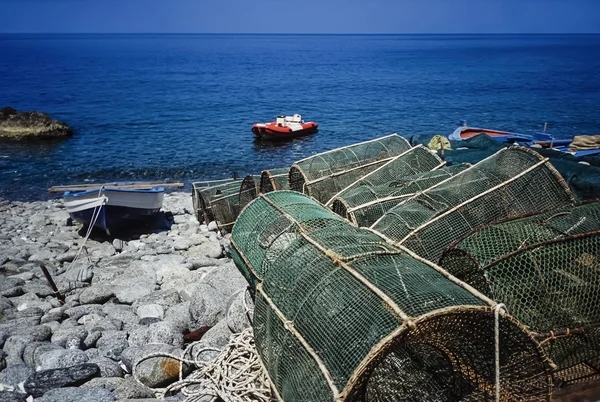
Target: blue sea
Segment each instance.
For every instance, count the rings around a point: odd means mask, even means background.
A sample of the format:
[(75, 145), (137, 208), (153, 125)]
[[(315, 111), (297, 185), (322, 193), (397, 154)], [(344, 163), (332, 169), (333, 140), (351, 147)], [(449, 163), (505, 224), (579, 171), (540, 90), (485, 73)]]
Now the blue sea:
[[(296, 160), (318, 152), (394, 132), (409, 137), (415, 134), (450, 134), (462, 119), (472, 126), (524, 132), (541, 131), (546, 121), (549, 132), (561, 137), (583, 134), (600, 134), (600, 35), (0, 35), (0, 106), (42, 111), (73, 126), (75, 137), (56, 143), (0, 143), (0, 198), (27, 200), (48, 198), (46, 189), (53, 185), (92, 182), (167, 179), (191, 182), (259, 172), (263, 169), (288, 166)], [(274, 120), (275, 115), (301, 113), (304, 119), (319, 122), (319, 134), (281, 144), (256, 142), (250, 130), (253, 123)]]

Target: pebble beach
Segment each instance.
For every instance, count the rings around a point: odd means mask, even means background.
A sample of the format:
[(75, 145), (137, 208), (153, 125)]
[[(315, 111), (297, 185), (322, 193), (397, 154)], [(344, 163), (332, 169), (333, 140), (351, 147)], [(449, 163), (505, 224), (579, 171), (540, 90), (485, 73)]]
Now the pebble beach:
[[(231, 335), (250, 327), (246, 291), (247, 283), (229, 257), (229, 239), (220, 235), (215, 223), (200, 224), (192, 213), (192, 201), (189, 193), (178, 192), (165, 195), (163, 209), (169, 226), (130, 238), (104, 239), (91, 237), (86, 240), (80, 224), (71, 222), (61, 200), (23, 202), (0, 200), (0, 358), (0, 401), (62, 401), (66, 400), (99, 401), (149, 401), (161, 395), (159, 390), (179, 379), (179, 360), (161, 356), (140, 361), (149, 354), (167, 354), (180, 356), (187, 343), (201, 336), (199, 360), (211, 361), (226, 346)], [(40, 264), (46, 266), (65, 302), (59, 300), (43, 273)], [(180, 392), (165, 398), (175, 401), (186, 399)]]

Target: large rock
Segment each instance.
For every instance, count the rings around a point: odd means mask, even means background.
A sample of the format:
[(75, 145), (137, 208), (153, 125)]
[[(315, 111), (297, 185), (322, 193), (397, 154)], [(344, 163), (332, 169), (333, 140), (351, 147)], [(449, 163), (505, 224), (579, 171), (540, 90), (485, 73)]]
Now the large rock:
[(80, 303), (83, 304), (102, 304), (108, 301), (114, 294), (113, 290), (111, 287), (103, 285), (95, 285), (90, 287), (83, 290), (79, 297)]
[[(67, 368), (52, 369), (37, 372), (31, 375), (27, 380), (24, 385), (26, 392), (37, 398), (43, 395), (51, 389), (69, 386), (74, 386), (82, 384), (92, 378), (99, 376), (100, 370), (96, 364), (85, 363), (83, 364)], [(88, 400), (81, 395), (77, 401)]]
[(0, 109), (0, 138), (12, 140), (28, 140), (51, 139), (56, 139), (69, 137), (73, 135), (73, 131), (66, 123), (53, 119), (47, 114), (35, 111), (25, 112), (20, 112), (11, 107), (5, 107)]
[(239, 272), (233, 263), (231, 262), (212, 269), (195, 288), (191, 300), (190, 311), (195, 327), (212, 326), (225, 317), (228, 302), (231, 296), (236, 293), (247, 288), (247, 282)]
[(112, 402), (116, 399), (110, 390), (102, 388), (91, 388), (69, 387), (59, 388), (48, 391), (39, 401), (42, 402), (80, 402), (84, 401), (89, 402)]
[(100, 377), (123, 377), (123, 370), (119, 364), (113, 360), (105, 357), (97, 356), (99, 357), (92, 358), (87, 362), (97, 364), (100, 369)]
[(207, 242), (191, 247), (185, 252), (186, 256), (190, 259), (200, 259), (206, 257), (216, 259), (222, 257), (223, 253), (222, 247), (218, 241), (207, 241)]
[(123, 350), (127, 348), (129, 344), (127, 340), (128, 336), (127, 332), (121, 331), (107, 331), (103, 332), (101, 337), (98, 341), (96, 345), (100, 356), (106, 357), (116, 361), (118, 361), (120, 357)]
[(37, 368), (41, 363), (41, 357), (47, 352), (55, 350), (62, 350), (63, 348), (58, 345), (52, 343), (44, 342), (33, 342), (28, 344), (25, 348), (23, 352), (23, 361), (29, 366), (33, 368)]
[(183, 336), (177, 327), (168, 322), (157, 322), (146, 326), (142, 326), (130, 332), (129, 343), (132, 346), (141, 346), (152, 343), (162, 343), (181, 347), (183, 344)]
[(226, 320), (230, 330), (234, 333), (238, 333), (251, 326), (251, 322), (253, 307), (253, 302), (246, 291), (242, 290), (232, 296), (229, 301), (227, 309)]
[[(149, 344), (139, 347), (131, 347), (122, 352), (121, 358), (127, 369), (131, 372), (133, 366), (136, 366), (136, 374), (141, 382), (145, 385), (151, 388), (163, 387), (177, 380), (179, 375), (179, 361), (168, 357), (154, 357), (141, 361), (145, 357), (153, 353), (165, 353), (177, 356), (181, 354), (181, 350), (170, 345), (162, 344)], [(184, 365), (184, 369), (185, 373), (189, 372), (188, 366)]]
[(203, 337), (190, 351), (192, 356), (196, 356), (199, 361), (209, 362), (215, 359), (219, 353), (213, 350), (207, 350), (200, 352), (201, 349), (206, 348), (213, 348), (221, 350), (227, 345), (232, 334), (232, 333), (227, 324), (226, 320), (222, 320), (206, 332)]
[(102, 308), (102, 312), (112, 319), (116, 319), (123, 322), (123, 329), (129, 329), (137, 326), (139, 318), (135, 313), (133, 308), (128, 305), (124, 305), (113, 303), (106, 303)]
[(67, 347), (67, 344), (71, 345), (78, 344), (82, 344), (88, 335), (88, 331), (82, 326), (70, 326), (64, 324), (56, 330), (53, 334), (51, 338), (51, 342), (55, 344), (59, 345), (63, 347)]
[(30, 367), (23, 364), (17, 364), (13, 365), (8, 365), (0, 374), (0, 384), (4, 384), (18, 389), (20, 383), (21, 384), (25, 383), (30, 376), (34, 373), (34, 369)]
[(83, 388), (99, 388), (106, 389), (112, 392), (122, 383), (125, 381), (123, 378), (117, 377), (98, 377), (90, 380), (82, 385), (80, 386)]
[(155, 395), (152, 389), (139, 383), (139, 382), (132, 377), (129, 377), (124, 380), (118, 384), (114, 392), (115, 397), (120, 400), (124, 399), (143, 398), (153, 398)]
[(46, 370), (70, 367), (85, 363), (90, 360), (84, 351), (77, 349), (57, 349), (46, 352), (39, 357), (40, 363), (40, 370)]

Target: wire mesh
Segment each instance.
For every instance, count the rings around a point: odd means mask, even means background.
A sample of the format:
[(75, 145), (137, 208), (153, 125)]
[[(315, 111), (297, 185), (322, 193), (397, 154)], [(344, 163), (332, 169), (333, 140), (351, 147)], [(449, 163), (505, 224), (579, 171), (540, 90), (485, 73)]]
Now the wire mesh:
[(272, 191), (285, 190), (289, 190), (289, 168), (278, 168), (276, 169), (264, 170), (261, 175), (260, 182), (260, 193), (267, 193)]
[(241, 210), (251, 201), (257, 197), (257, 185), (256, 181), (252, 175), (248, 175), (240, 182), (236, 182), (213, 197), (210, 202), (210, 209), (221, 232), (229, 232), (233, 226)]
[(600, 263), (600, 201), (573, 207), (568, 207), (542, 214), (487, 226), (478, 230), (452, 245), (442, 256), (440, 264), (458, 278), (472, 285), (490, 297), (505, 304), (510, 312), (533, 331), (540, 334), (540, 339), (553, 361), (558, 365), (557, 384), (568, 384), (600, 375), (598, 368), (586, 362), (600, 359)]
[(220, 195), (224, 192), (228, 192), (234, 188), (239, 188), (241, 181), (240, 179), (227, 179), (223, 180), (219, 180), (199, 182), (192, 183), (192, 201), (195, 214), (199, 222), (204, 222), (207, 224), (215, 219), (211, 206), (211, 201), (216, 197)]
[[(440, 401), (489, 399), (493, 395), (495, 374), (492, 300), (465, 286), (433, 264), (389, 243), (372, 231), (355, 227), (314, 200), (294, 191), (276, 191), (260, 196), (246, 207), (238, 219), (232, 233), (232, 252), (236, 265), (256, 290), (256, 309), (253, 323), (257, 349), (271, 381), (281, 399), (291, 401), (413, 401), (418, 393)], [(500, 318), (502, 400), (546, 400), (550, 385), (549, 367), (543, 351), (524, 326), (505, 313)]]
[(333, 196), (325, 205), (331, 207), (334, 200), (338, 198), (343, 198), (348, 193), (359, 187), (364, 186), (372, 187), (389, 185), (407, 176), (430, 171), (441, 167), (445, 164), (437, 155), (422, 145), (418, 145), (393, 158), (383, 165), (360, 178)]
[(457, 174), (468, 168), (469, 164), (460, 164), (435, 170), (403, 177), (401, 176), (389, 182), (383, 183), (366, 183), (355, 186), (341, 193), (334, 198), (331, 207), (334, 212), (361, 227), (369, 227), (391, 209), (403, 201), (432, 186)]
[(471, 167), (404, 201), (390, 210), (371, 226), (374, 231), (383, 235), (393, 243), (401, 244), (424, 258), (437, 262), (447, 246), (457, 239), (477, 228), (493, 222), (518, 217), (522, 215), (547, 211), (574, 203), (573, 196), (565, 182), (548, 161), (535, 152), (521, 146), (514, 146), (502, 150)]
[(396, 134), (336, 149), (326, 152), (298, 161), (292, 165), (289, 174), (289, 189), (310, 195), (320, 202), (325, 203), (334, 195), (363, 176), (378, 168), (396, 156), (408, 151), (411, 147), (407, 140)]

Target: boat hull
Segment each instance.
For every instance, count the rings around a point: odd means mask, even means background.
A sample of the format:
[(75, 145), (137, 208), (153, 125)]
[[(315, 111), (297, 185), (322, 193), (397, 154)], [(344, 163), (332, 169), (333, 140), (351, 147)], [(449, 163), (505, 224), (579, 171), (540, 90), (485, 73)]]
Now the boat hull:
[(255, 124), (252, 129), (252, 131), (257, 138), (263, 139), (278, 140), (291, 139), (314, 134), (318, 132), (318, 125), (313, 122), (302, 124), (303, 128), (298, 130), (293, 130), (283, 127), (271, 126), (271, 124)]
[(110, 189), (96, 190), (81, 192), (67, 192), (64, 196), (65, 206), (72, 219), (87, 226), (91, 225), (103, 231), (109, 236), (139, 228), (147, 227), (155, 222), (157, 215), (161, 208), (164, 197), (164, 188), (158, 188), (149, 190), (130, 190)]

